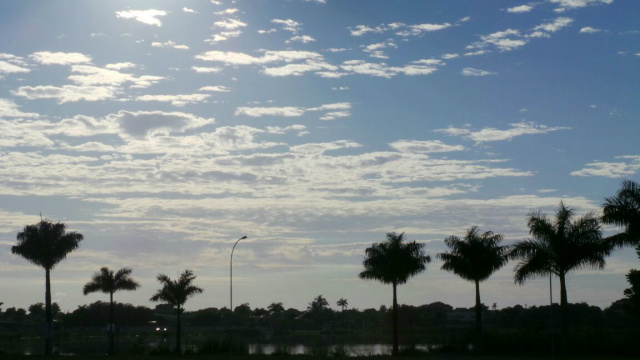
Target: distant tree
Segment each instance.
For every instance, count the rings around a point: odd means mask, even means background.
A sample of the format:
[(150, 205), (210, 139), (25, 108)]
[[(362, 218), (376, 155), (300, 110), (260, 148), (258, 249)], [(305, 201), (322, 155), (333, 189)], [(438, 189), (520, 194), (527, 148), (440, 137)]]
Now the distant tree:
[(424, 245), (413, 241), (404, 244), (404, 233), (398, 234), (391, 232), (387, 234), (387, 241), (380, 243), (375, 243), (370, 247), (365, 250), (365, 257), (363, 264), (365, 270), (360, 273), (359, 277), (366, 280), (370, 279), (379, 281), (385, 284), (391, 284), (393, 289), (393, 308), (392, 312), (393, 332), (393, 345), (392, 356), (399, 356), (398, 335), (398, 316), (397, 293), (397, 286), (406, 283), (410, 277), (418, 274), (426, 269), (426, 263), (430, 262), (431, 258), (425, 254), (423, 249)]
[(115, 355), (115, 321), (113, 295), (116, 291), (124, 290), (131, 291), (135, 290), (141, 286), (130, 276), (132, 269), (128, 268), (123, 268), (115, 272), (106, 267), (103, 267), (93, 275), (91, 281), (85, 284), (83, 290), (84, 295), (99, 291), (110, 295), (109, 317), (109, 328), (108, 332), (109, 340), (109, 355)]
[(46, 220), (41, 220), (39, 223), (25, 226), (22, 232), (17, 233), (18, 244), (11, 248), (12, 253), (21, 256), (30, 262), (45, 269), (45, 319), (46, 323), (45, 342), (45, 355), (48, 356), (52, 355), (52, 333), (53, 319), (51, 305), (51, 290), (50, 273), (57, 264), (64, 259), (71, 252), (78, 248), (83, 235), (75, 232), (66, 232), (66, 225), (60, 222), (56, 223)]
[(342, 312), (343, 311), (347, 308), (348, 304), (348, 301), (346, 299), (342, 298), (338, 300), (336, 304), (342, 308)]
[(181, 355), (181, 315), (183, 311), (183, 306), (188, 299), (203, 292), (202, 289), (192, 284), (196, 277), (191, 270), (185, 270), (176, 281), (171, 279), (166, 275), (162, 274), (157, 275), (157, 280), (162, 284), (162, 288), (155, 293), (149, 300), (155, 302), (161, 301), (171, 305), (176, 309), (177, 320), (176, 333), (176, 352)]
[(277, 315), (285, 311), (282, 302), (275, 303), (275, 302), (269, 305), (267, 309), (271, 315)]
[(312, 312), (317, 311), (321, 311), (327, 309), (329, 305), (328, 301), (321, 295), (319, 295), (308, 305), (307, 310)]
[(437, 257), (443, 261), (442, 270), (450, 271), (464, 279), (475, 283), (475, 306), (476, 328), (476, 351), (481, 352), (482, 332), (482, 304), (480, 296), (480, 282), (489, 278), (494, 272), (498, 270), (508, 262), (508, 247), (499, 245), (504, 235), (494, 233), (490, 231), (481, 234), (478, 227), (469, 228), (463, 240), (453, 235), (444, 240), (450, 251), (438, 254)]
[(585, 268), (594, 268), (603, 269), (605, 265), (605, 257), (611, 252), (611, 247), (607, 241), (603, 240), (599, 221), (592, 212), (572, 222), (575, 212), (561, 202), (559, 208), (556, 212), (555, 219), (551, 220), (538, 211), (531, 212), (528, 217), (528, 226), (533, 239), (529, 239), (516, 243), (509, 254), (511, 258), (520, 260), (515, 269), (514, 281), (520, 285), (532, 278), (553, 274), (559, 277), (560, 283), (560, 291), (562, 351), (565, 356), (567, 354), (568, 318), (568, 303), (566, 283), (566, 274), (570, 271)]

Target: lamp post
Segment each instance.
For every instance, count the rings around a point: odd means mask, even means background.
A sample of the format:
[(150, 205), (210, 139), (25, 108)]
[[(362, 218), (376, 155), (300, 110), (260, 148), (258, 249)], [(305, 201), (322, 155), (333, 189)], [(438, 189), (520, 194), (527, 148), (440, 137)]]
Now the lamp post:
[(232, 307), (233, 302), (233, 298), (232, 281), (232, 269), (233, 253), (237, 244), (242, 240), (247, 238), (247, 236), (243, 236), (236, 241), (232, 249), (231, 255), (230, 258), (230, 309), (232, 313), (233, 311), (233, 305)]

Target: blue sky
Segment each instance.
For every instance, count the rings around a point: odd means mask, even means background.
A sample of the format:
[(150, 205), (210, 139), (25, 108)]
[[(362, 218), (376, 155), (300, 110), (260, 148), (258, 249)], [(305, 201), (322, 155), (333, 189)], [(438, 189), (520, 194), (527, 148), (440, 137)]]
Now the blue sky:
[[(357, 279), (366, 246), (384, 240), (386, 231), (406, 232), (409, 239), (423, 242), (434, 259), (426, 271), (399, 289), (399, 302), (416, 305), (438, 301), (469, 308), (474, 303), (474, 285), (442, 271), (434, 255), (445, 250), (444, 237), (463, 234), (471, 225), (505, 235), (505, 245), (527, 238), (526, 215), (533, 209), (551, 214), (562, 200), (580, 214), (599, 210), (605, 196), (613, 196), (623, 179), (637, 180), (640, 171), (639, 122), (640, 2), (616, 0), (476, 1), (281, 0), (61, 2), (39, 1), (3, 2), (0, 6), (0, 121), (0, 246), (0, 279), (4, 308), (43, 301), (44, 272), (9, 252), (18, 231), (43, 217), (64, 223), (86, 236), (80, 247), (53, 271), (53, 297), (65, 311), (106, 297), (100, 294), (81, 296), (81, 287), (99, 267), (132, 267), (143, 288), (133, 293), (118, 294), (116, 300), (149, 306), (159, 272), (173, 276), (190, 267), (206, 292), (187, 303), (190, 309), (228, 306), (229, 254), (235, 239), (247, 235), (234, 252), (234, 305), (247, 302), (254, 308), (282, 301), (286, 307), (303, 308), (320, 293), (333, 305), (342, 296), (359, 309), (391, 304), (390, 287)], [(622, 297), (627, 270), (639, 264), (633, 250), (615, 251), (604, 270), (585, 270), (569, 275), (569, 301), (605, 306)], [(543, 278), (518, 287), (512, 281), (513, 261), (482, 285), (483, 302), (503, 307), (518, 304), (538, 305), (548, 302), (547, 283)]]

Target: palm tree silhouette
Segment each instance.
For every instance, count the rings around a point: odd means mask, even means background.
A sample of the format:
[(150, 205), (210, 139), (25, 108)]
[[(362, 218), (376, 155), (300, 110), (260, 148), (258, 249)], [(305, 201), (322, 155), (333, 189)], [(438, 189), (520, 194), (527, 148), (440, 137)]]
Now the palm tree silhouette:
[(83, 235), (75, 232), (66, 232), (66, 225), (60, 222), (56, 223), (46, 220), (41, 220), (39, 223), (25, 226), (22, 232), (17, 233), (18, 244), (11, 248), (12, 253), (21, 256), (30, 262), (45, 269), (46, 282), (45, 285), (45, 318), (46, 322), (45, 343), (45, 355), (52, 355), (52, 325), (53, 319), (52, 315), (51, 292), (50, 274), (51, 270), (71, 252), (79, 247), (79, 242), (83, 239)]
[(365, 259), (363, 263), (365, 270), (358, 275), (362, 279), (370, 279), (377, 280), (385, 284), (391, 284), (393, 288), (393, 307), (392, 311), (393, 333), (393, 346), (392, 355), (395, 356), (399, 355), (398, 339), (398, 317), (397, 294), (397, 286), (406, 283), (410, 277), (418, 274), (426, 269), (426, 263), (430, 262), (431, 258), (425, 254), (423, 249), (424, 245), (413, 241), (404, 244), (404, 233), (398, 234), (391, 232), (387, 234), (387, 241), (380, 243), (375, 243), (370, 247), (365, 250)]
[(338, 300), (336, 304), (342, 308), (342, 310), (343, 312), (348, 305), (348, 301), (346, 299), (342, 298)]
[(276, 302), (272, 303), (267, 307), (267, 309), (270, 314), (274, 314), (277, 315), (285, 311), (282, 302), (274, 303)]
[(467, 230), (464, 240), (452, 235), (444, 241), (450, 250), (449, 252), (441, 253), (436, 256), (443, 261), (442, 270), (450, 271), (464, 279), (475, 282), (475, 306), (476, 328), (476, 351), (481, 352), (482, 332), (482, 305), (480, 297), (480, 282), (489, 278), (494, 272), (498, 270), (508, 262), (508, 246), (499, 246), (504, 236), (490, 231), (480, 234), (478, 227), (475, 226)]
[(93, 275), (91, 281), (85, 284), (83, 290), (84, 295), (98, 291), (110, 294), (109, 319), (109, 328), (108, 332), (109, 336), (109, 355), (115, 355), (115, 332), (114, 309), (113, 294), (117, 291), (121, 290), (132, 291), (140, 287), (138, 283), (130, 277), (132, 269), (128, 268), (124, 268), (119, 270), (115, 273), (107, 267), (103, 267)]
[(528, 226), (533, 239), (524, 240), (515, 244), (510, 253), (510, 258), (521, 260), (515, 268), (514, 281), (521, 285), (527, 280), (532, 278), (554, 274), (559, 277), (561, 298), (561, 348), (563, 355), (567, 355), (568, 317), (568, 302), (566, 284), (566, 274), (570, 271), (585, 268), (592, 268), (603, 269), (605, 265), (605, 257), (612, 251), (608, 241), (603, 240), (599, 222), (593, 213), (589, 213), (584, 216), (573, 221), (574, 211), (566, 206), (561, 202), (553, 221), (538, 211), (532, 211), (528, 217)]
[(625, 232), (609, 237), (609, 238), (616, 246), (630, 245), (634, 245), (638, 246), (637, 250), (640, 251), (640, 184), (628, 180), (623, 182), (615, 197), (607, 197), (603, 206), (603, 215), (602, 219), (603, 223), (625, 227)]
[(155, 302), (161, 301), (171, 305), (176, 308), (177, 319), (176, 336), (176, 353), (181, 355), (181, 314), (183, 310), (182, 306), (185, 304), (188, 299), (203, 292), (202, 289), (191, 284), (196, 277), (191, 270), (185, 270), (176, 281), (171, 279), (166, 275), (162, 274), (157, 275), (157, 280), (162, 284), (162, 288), (155, 293), (149, 300)]

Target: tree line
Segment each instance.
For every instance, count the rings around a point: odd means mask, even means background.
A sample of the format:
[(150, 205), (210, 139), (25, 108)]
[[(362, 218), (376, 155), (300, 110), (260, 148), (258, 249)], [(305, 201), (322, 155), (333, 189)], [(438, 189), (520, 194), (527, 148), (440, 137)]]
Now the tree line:
[[(566, 273), (584, 268), (604, 268), (606, 258), (615, 248), (630, 245), (636, 246), (640, 257), (640, 186), (632, 181), (624, 181), (616, 195), (605, 199), (602, 218), (592, 212), (576, 219), (574, 210), (561, 203), (553, 219), (538, 211), (533, 211), (526, 217), (531, 238), (520, 241), (511, 247), (499, 245), (504, 236), (489, 231), (483, 233), (476, 227), (471, 227), (462, 239), (454, 236), (444, 239), (449, 251), (437, 255), (443, 262), (443, 269), (475, 283), (475, 307), (476, 331), (475, 350), (480, 354), (483, 344), (482, 306), (480, 294), (480, 283), (511, 260), (518, 260), (513, 281), (521, 285), (530, 279), (542, 276), (558, 276), (560, 284), (560, 326), (562, 354), (566, 355), (569, 330), (569, 306), (566, 285)], [(385, 242), (375, 243), (365, 250), (364, 269), (358, 276), (363, 279), (371, 279), (392, 285), (393, 297), (391, 312), (393, 355), (399, 355), (399, 307), (397, 303), (397, 286), (405, 283), (413, 276), (425, 270), (432, 258), (424, 252), (424, 245), (415, 241), (405, 242), (404, 233), (390, 232)], [(83, 238), (82, 234), (66, 231), (66, 224), (42, 219), (39, 223), (26, 226), (17, 236), (18, 243), (10, 251), (45, 269), (45, 355), (52, 355), (52, 332), (53, 316), (50, 274), (55, 266), (78, 247)], [(149, 300), (168, 304), (174, 309), (176, 321), (176, 352), (181, 354), (181, 317), (184, 311), (183, 306), (189, 298), (204, 291), (192, 283), (196, 277), (191, 270), (185, 270), (176, 281), (161, 273), (156, 277), (162, 286)], [(99, 291), (110, 295), (109, 316), (109, 354), (115, 354), (114, 341), (115, 331), (113, 294), (119, 290), (136, 290), (140, 285), (130, 277), (131, 269), (125, 268), (115, 272), (105, 267), (95, 274), (82, 290), (86, 294)], [(640, 272), (633, 269), (626, 275), (631, 287), (624, 292), (629, 304), (637, 304)], [(622, 226), (624, 231), (611, 237), (603, 238), (601, 223)], [(315, 307), (324, 308), (321, 295), (310, 304), (309, 314), (317, 314)], [(340, 299), (338, 306), (347, 307), (347, 299)]]

